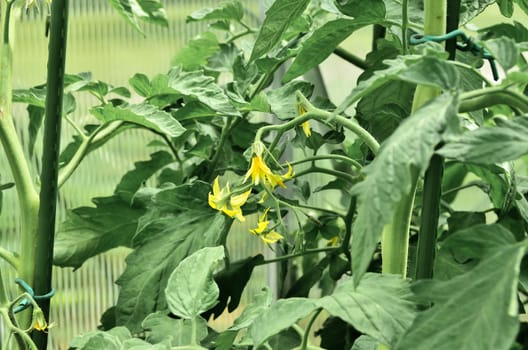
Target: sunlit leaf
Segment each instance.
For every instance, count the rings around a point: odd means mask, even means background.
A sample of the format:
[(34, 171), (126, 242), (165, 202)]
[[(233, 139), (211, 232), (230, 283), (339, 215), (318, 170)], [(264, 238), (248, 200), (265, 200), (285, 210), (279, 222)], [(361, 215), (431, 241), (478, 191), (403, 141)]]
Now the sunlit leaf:
[(155, 131), (156, 132), (172, 137), (180, 136), (185, 130), (181, 124), (168, 113), (154, 106), (147, 103), (141, 103), (141, 104), (114, 106), (111, 104), (106, 104), (102, 107), (95, 107), (91, 109), (92, 114), (98, 118), (102, 122), (109, 122), (119, 120), (135, 124)]
[(201, 249), (182, 260), (169, 277), (165, 291), (166, 298), (169, 309), (172, 313), (179, 317), (192, 320), (218, 303), (219, 291), (218, 285), (214, 282), (213, 275), (214, 270), (224, 257), (224, 246), (218, 246), (216, 247), (206, 247)]
[(250, 61), (252, 61), (263, 56), (278, 44), (283, 34), (296, 18), (302, 15), (311, 0), (276, 0), (268, 10), (265, 17), (251, 53)]
[(485, 45), (491, 53), (495, 59), (502, 67), (506, 71), (507, 71), (516, 65), (518, 59), (520, 54), (520, 51), (516, 44), (514, 40), (507, 37), (501, 37), (501, 38), (486, 40)]
[(240, 1), (227, 1), (222, 3), (218, 7), (210, 8), (204, 8), (194, 12), (186, 18), (186, 22), (205, 21), (231, 20), (240, 21), (242, 18), (244, 13), (243, 11), (243, 7)]
[(141, 20), (146, 22), (158, 24), (164, 26), (168, 26), (168, 22), (165, 10), (164, 10), (163, 6), (159, 0), (109, 0), (110, 4), (116, 9), (118, 13), (128, 21), (135, 29), (141, 33), (143, 33), (138, 20)]
[(192, 70), (200, 68), (200, 66), (205, 65), (211, 56), (220, 49), (216, 35), (210, 32), (203, 32), (198, 36), (188, 41), (187, 45), (184, 48), (180, 49), (171, 62), (174, 66), (180, 65), (185, 70)]
[(441, 141), (441, 136), (448, 124), (456, 120), (457, 102), (457, 97), (449, 94), (445, 94), (436, 98), (406, 119), (400, 126), (383, 144), (379, 154), (371, 164), (364, 168), (366, 179), (355, 186), (353, 190), (359, 197), (358, 215), (353, 227), (354, 237), (352, 241), (352, 268), (356, 284), (367, 269), (380, 238), (383, 227), (390, 222), (397, 206), (403, 197), (410, 195), (413, 177), (424, 172), (434, 151), (435, 146)]
[(296, 97), (295, 92), (298, 90), (302, 92), (304, 96), (311, 96), (313, 89), (313, 85), (304, 81), (293, 81), (284, 85), (279, 88), (270, 90), (266, 93), (267, 99), (272, 111), (279, 119), (284, 120), (292, 119), (298, 115), (296, 107)]
[[(191, 321), (186, 319), (176, 319), (168, 315), (167, 312), (156, 312), (146, 317), (142, 324), (143, 329), (146, 331), (146, 340), (154, 344), (159, 343), (170, 337), (170, 346), (183, 346), (191, 344), (193, 331), (192, 329), (193, 325)], [(207, 335), (207, 322), (201, 317), (195, 319), (195, 334), (198, 341), (203, 340)]]

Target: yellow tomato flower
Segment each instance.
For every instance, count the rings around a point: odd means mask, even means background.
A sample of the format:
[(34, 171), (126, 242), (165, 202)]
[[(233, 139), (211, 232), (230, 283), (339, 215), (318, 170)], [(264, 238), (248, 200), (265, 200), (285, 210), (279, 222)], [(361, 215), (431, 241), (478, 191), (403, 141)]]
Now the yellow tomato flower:
[(41, 309), (35, 309), (33, 312), (33, 329), (40, 331), (47, 332), (48, 327), (49, 328), (44, 316), (44, 315)]
[(311, 131), (310, 122), (308, 121), (306, 121), (302, 123), (301, 126), (306, 137), (310, 137), (311, 135)]
[(270, 244), (275, 243), (280, 240), (284, 238), (282, 235), (275, 231), (266, 231), (266, 230), (270, 222), (266, 219), (269, 208), (267, 208), (264, 212), (259, 218), (256, 228), (250, 230), (250, 232), (260, 237), (266, 244)]
[(291, 178), (293, 174), (293, 170), (290, 164), (288, 164), (288, 169), (287, 173), (281, 176), (273, 173), (260, 155), (256, 155), (252, 157), (251, 165), (249, 169), (245, 176), (244, 181), (245, 183), (251, 176), (252, 181), (255, 185), (259, 185), (262, 180), (264, 185), (269, 186), (272, 188), (276, 187), (278, 185), (284, 188), (286, 188), (283, 180)]
[(237, 195), (232, 195), (228, 182), (224, 188), (220, 188), (219, 181), (219, 177), (216, 177), (213, 184), (213, 193), (208, 193), (208, 203), (212, 208), (222, 212), (232, 218), (235, 218), (241, 222), (245, 221), (241, 208), (246, 202), (251, 192), (251, 189), (241, 194)]

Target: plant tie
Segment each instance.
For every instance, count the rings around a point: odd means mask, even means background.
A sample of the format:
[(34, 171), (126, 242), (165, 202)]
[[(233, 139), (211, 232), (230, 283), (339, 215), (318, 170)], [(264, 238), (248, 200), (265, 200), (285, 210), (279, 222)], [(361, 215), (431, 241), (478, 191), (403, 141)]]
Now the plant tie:
[[(52, 287), (51, 291), (43, 295), (35, 295), (33, 288), (27, 283), (22, 279), (16, 277), (15, 282), (36, 301), (41, 300), (50, 299), (55, 295), (55, 291)], [(23, 298), (20, 302), (13, 310), (14, 314), (22, 311), (29, 307), (31, 303), (27, 298)]]
[(489, 50), (476, 43), (461, 30), (458, 29), (442, 35), (437, 35), (439, 36), (417, 34), (411, 35), (409, 42), (412, 45), (422, 44), (429, 41), (438, 42), (446, 41), (458, 37), (462, 40), (456, 44), (458, 50), (471, 52), (474, 55), (482, 58), (488, 60), (492, 73), (493, 78), (495, 81), (499, 78), (497, 69), (495, 59)]

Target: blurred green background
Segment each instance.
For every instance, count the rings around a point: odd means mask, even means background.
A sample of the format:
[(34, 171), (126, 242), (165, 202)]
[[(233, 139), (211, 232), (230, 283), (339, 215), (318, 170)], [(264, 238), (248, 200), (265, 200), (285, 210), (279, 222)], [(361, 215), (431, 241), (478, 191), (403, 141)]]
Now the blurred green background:
[[(219, 3), (214, 0), (175, 0), (163, 2), (169, 18), (169, 28), (165, 28), (144, 24), (145, 36), (137, 32), (108, 5), (108, 0), (73, 0), (71, 4), (71, 13), (68, 37), (67, 73), (92, 72), (93, 78), (117, 85), (127, 85), (128, 79), (138, 71), (151, 76), (168, 71), (172, 56), (191, 38), (203, 30), (203, 24), (185, 24), (185, 17), (195, 10)], [(126, 250), (118, 249), (88, 261), (84, 266), (74, 272), (70, 269), (54, 269), (54, 284), (57, 294), (53, 299), (51, 321), (56, 323), (56, 327), (50, 330), (54, 349), (67, 349), (68, 342), (74, 335), (94, 329), (99, 322), (100, 315), (117, 300), (117, 288), (113, 283), (123, 270)], [(102, 149), (90, 154), (62, 189), (59, 200), (59, 223), (65, 217), (66, 209), (90, 204), (90, 198), (110, 195), (121, 176), (128, 170), (133, 168), (133, 162), (146, 159), (152, 150), (146, 146), (151, 135), (135, 130), (121, 134)], [(44, 34), (45, 16), (34, 14), (28, 17), (19, 13), (16, 26), (14, 62), (14, 88), (24, 88), (43, 83), (46, 77), (47, 40)], [(331, 56), (320, 66), (331, 100), (336, 104), (340, 103), (354, 85), (360, 71), (336, 56)], [(15, 250), (18, 244), (17, 231), (19, 224), (16, 199), (13, 191), (6, 191), (4, 200), (3, 211), (0, 217), (0, 245)], [(250, 236), (247, 232), (247, 226), (240, 225), (230, 237), (231, 250), (234, 259), (269, 251), (258, 238)], [(370, 50), (371, 29), (365, 29), (355, 33), (344, 42), (344, 47), (362, 57)], [(251, 294), (273, 280), (273, 270), (261, 267), (256, 269), (247, 293)], [(89, 107), (96, 102), (89, 95), (81, 95), (78, 100), (78, 110), (73, 117), (80, 124), (90, 120)], [(23, 106), (15, 106), (16, 123), (22, 139), (27, 140), (27, 114)], [(485, 26), (500, 20), (496, 6), (492, 6), (473, 23), (477, 26)], [(263, 16), (263, 7), (258, 0), (244, 0), (248, 16), (255, 21)], [(485, 201), (477, 190), (473, 192), (465, 191), (466, 199), (459, 201), (460, 206), (481, 205)], [(3, 183), (11, 180), (3, 150), (0, 154), (0, 167)], [(63, 148), (68, 142), (73, 132), (68, 125), (64, 124)], [(0, 267), (9, 281), (14, 279), (10, 269), (1, 261)], [(514, 19), (526, 23), (528, 19), (517, 10)], [(33, 161), (36, 179), (40, 160), (35, 156)], [(222, 327), (231, 321), (228, 316), (222, 323), (214, 326)], [(38, 145), (36, 155), (41, 154)]]

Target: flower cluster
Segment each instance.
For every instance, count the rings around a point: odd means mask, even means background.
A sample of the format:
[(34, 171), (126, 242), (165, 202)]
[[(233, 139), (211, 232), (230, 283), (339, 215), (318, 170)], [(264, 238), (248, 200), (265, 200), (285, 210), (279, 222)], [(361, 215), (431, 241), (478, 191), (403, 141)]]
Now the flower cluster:
[[(240, 190), (232, 192), (228, 183), (222, 188), (219, 183), (219, 177), (216, 177), (213, 183), (213, 191), (208, 196), (208, 200), (209, 206), (243, 223), (245, 220), (241, 207), (247, 202), (253, 186), (263, 185), (266, 189), (266, 193), (278, 186), (286, 188), (284, 181), (292, 178), (293, 174), (293, 168), (288, 163), (288, 170), (283, 174), (277, 174), (272, 171), (266, 163), (261, 154), (255, 154), (253, 155), (249, 169), (245, 175)], [(284, 237), (273, 229), (273, 227), (269, 228), (270, 223), (267, 219), (267, 215), (270, 208), (266, 208), (264, 212), (259, 219), (256, 228), (250, 230), (250, 232), (258, 236), (267, 244), (275, 243)], [(251, 185), (246, 184), (251, 177)]]

